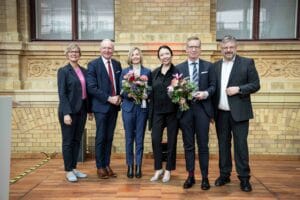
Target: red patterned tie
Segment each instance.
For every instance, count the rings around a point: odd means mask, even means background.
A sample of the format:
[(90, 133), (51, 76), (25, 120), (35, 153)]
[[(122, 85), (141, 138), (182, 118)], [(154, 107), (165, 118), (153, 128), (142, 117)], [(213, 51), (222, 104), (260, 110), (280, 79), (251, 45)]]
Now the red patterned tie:
[(108, 68), (109, 76), (111, 83), (111, 87), (112, 93), (111, 91), (112, 96), (115, 96), (116, 94), (113, 77), (113, 73), (111, 68), (110, 61), (108, 61), (107, 64)]

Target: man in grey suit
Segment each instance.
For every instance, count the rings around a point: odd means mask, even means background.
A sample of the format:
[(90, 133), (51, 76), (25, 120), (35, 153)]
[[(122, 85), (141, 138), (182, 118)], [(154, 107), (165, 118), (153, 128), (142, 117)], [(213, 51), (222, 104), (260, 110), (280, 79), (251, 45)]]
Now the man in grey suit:
[(253, 189), (249, 181), (250, 177), (249, 157), (247, 140), (249, 127), (249, 119), (253, 118), (253, 112), (251, 103), (250, 94), (254, 93), (260, 89), (260, 80), (253, 59), (242, 57), (236, 54), (237, 50), (237, 42), (235, 37), (229, 35), (224, 37), (221, 42), (221, 52), (224, 58), (214, 63), (214, 68), (216, 72), (217, 80), (216, 92), (213, 98), (215, 110), (215, 122), (219, 147), (219, 161), (220, 175), (215, 182), (215, 186), (221, 186), (230, 182), (230, 177), (232, 169), (231, 142), (233, 136), (234, 150), (234, 156), (237, 174), (240, 181), (240, 187), (242, 191), (249, 192)]

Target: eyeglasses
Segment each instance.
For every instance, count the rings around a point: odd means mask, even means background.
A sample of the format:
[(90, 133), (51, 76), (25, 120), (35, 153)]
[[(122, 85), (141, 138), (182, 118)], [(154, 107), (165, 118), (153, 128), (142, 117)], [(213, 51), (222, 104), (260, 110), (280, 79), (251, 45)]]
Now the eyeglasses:
[(200, 49), (200, 46), (188, 46), (189, 49)]
[(226, 47), (222, 47), (223, 50), (228, 50), (226, 49), (232, 50), (236, 48), (236, 46), (230, 46)]
[(69, 51), (69, 53), (73, 53), (78, 54), (81, 52), (79, 51)]

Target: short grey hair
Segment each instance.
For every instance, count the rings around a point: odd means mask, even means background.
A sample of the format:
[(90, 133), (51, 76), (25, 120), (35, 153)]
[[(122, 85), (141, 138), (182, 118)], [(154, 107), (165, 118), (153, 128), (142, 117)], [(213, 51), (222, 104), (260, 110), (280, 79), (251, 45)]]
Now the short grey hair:
[(221, 43), (223, 43), (232, 42), (237, 43), (237, 40), (234, 36), (230, 35), (225, 35), (222, 39)]
[(100, 43), (100, 49), (102, 47), (102, 43), (107, 42), (111, 42), (111, 43), (114, 49), (114, 42), (112, 40), (108, 39), (103, 39)]

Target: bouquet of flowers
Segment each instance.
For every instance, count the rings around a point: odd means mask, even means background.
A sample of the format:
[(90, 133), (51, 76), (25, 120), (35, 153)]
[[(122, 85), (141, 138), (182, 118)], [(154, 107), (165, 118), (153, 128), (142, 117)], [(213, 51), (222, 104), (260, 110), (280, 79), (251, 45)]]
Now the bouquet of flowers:
[(182, 76), (184, 75), (178, 73), (173, 75), (174, 78), (172, 80), (170, 86), (168, 86), (167, 91), (168, 89), (168, 94), (171, 99), (173, 103), (175, 103), (179, 104), (179, 107), (181, 111), (185, 111), (189, 109), (189, 107), (187, 103), (187, 100), (192, 100), (193, 96), (193, 93), (196, 88), (196, 86), (191, 82), (190, 82), (188, 77), (184, 78)]
[(138, 76), (135, 75), (132, 69), (126, 74), (124, 76), (122, 82), (122, 89), (121, 93), (125, 92), (130, 95), (133, 96), (135, 104), (142, 104), (142, 106), (143, 108), (146, 104), (146, 100), (145, 102), (144, 97), (147, 93), (148, 84), (147, 86), (148, 77), (144, 75)]

